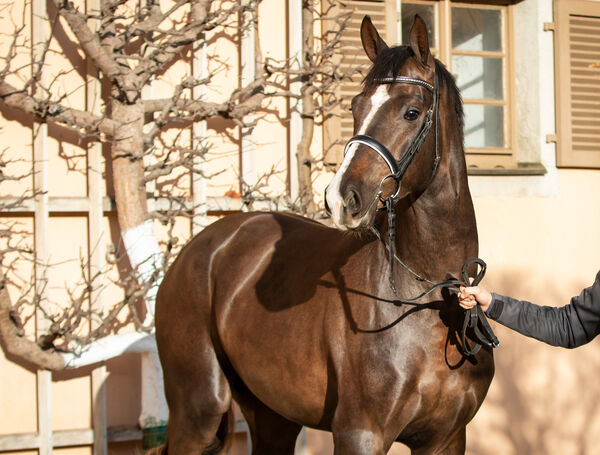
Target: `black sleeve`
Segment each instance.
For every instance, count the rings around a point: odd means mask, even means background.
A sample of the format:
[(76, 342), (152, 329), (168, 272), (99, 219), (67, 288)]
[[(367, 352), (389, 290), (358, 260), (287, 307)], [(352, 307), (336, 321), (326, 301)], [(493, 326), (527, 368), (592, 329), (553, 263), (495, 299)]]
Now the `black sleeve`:
[(593, 285), (583, 290), (579, 296), (573, 297), (568, 305), (559, 308), (546, 306), (539, 306), (532, 303), (515, 299), (497, 294), (493, 294), (493, 304), (488, 308), (487, 315), (492, 319), (522, 334), (539, 340), (554, 346), (559, 346), (567, 348), (574, 348), (590, 342), (600, 331), (600, 271)]

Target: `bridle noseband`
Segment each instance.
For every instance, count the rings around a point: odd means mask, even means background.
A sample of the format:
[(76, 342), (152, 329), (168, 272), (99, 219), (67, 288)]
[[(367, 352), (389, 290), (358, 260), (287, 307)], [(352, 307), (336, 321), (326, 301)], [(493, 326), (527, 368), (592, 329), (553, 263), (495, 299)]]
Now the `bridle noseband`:
[[(435, 155), (432, 173), (431, 177), (425, 188), (431, 184), (437, 172), (440, 160), (438, 141), (439, 107), (439, 90), (438, 71), (434, 76), (434, 85), (421, 79), (403, 76), (387, 77), (376, 79), (376, 83), (383, 84), (405, 83), (424, 87), (432, 93), (433, 99), (419, 131), (407, 149), (398, 161), (385, 146), (371, 136), (365, 135), (357, 135), (351, 138), (347, 143), (344, 150), (344, 156), (352, 144), (361, 144), (376, 152), (385, 162), (391, 172), (381, 180), (375, 201), (382, 200), (388, 213), (388, 223), (389, 245), (386, 245), (376, 228), (370, 227), (372, 231), (388, 250), (389, 254), (390, 275), (389, 282), (394, 295), (398, 296), (394, 280), (394, 264), (396, 260), (419, 280), (428, 282), (432, 286), (420, 295), (409, 299), (401, 299), (402, 302), (416, 302), (439, 288), (451, 288), (458, 290), (456, 286), (462, 285), (466, 286), (477, 285), (485, 273), (485, 262), (478, 258), (468, 259), (462, 267), (462, 281), (453, 279), (435, 283), (417, 274), (399, 259), (395, 252), (395, 203), (400, 191), (402, 178), (431, 130), (433, 118), (435, 112)], [(466, 311), (461, 336), (461, 341), (463, 353), (468, 356), (475, 355), (480, 349), (482, 344), (492, 347), (499, 347), (499, 342), (492, 330), (480, 306), (476, 306)], [(382, 188), (384, 181), (391, 178), (395, 181), (396, 187), (392, 195), (382, 199)], [(471, 263), (477, 263), (482, 268), (473, 282), (469, 283), (467, 268)], [(467, 329), (471, 329), (478, 341), (472, 348), (468, 345), (466, 339)]]

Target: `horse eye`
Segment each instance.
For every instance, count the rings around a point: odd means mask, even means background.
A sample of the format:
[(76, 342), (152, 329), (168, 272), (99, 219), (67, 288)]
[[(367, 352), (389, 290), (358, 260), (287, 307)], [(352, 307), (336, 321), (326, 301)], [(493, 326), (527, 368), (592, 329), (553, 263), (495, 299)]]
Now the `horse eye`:
[(409, 109), (404, 115), (404, 117), (406, 120), (413, 121), (417, 119), (419, 117), (420, 113), (418, 110), (414, 109)]

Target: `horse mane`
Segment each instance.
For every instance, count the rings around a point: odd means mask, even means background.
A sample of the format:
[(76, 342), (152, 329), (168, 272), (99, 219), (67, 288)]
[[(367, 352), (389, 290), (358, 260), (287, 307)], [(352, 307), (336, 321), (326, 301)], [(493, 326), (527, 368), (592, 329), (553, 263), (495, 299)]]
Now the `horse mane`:
[[(377, 80), (388, 76), (394, 77), (398, 76), (407, 59), (415, 55), (409, 46), (402, 45), (385, 49), (378, 54), (369, 72), (363, 80), (363, 89), (365, 93), (370, 93), (375, 90), (377, 85)], [(455, 110), (459, 126), (459, 132), (462, 144), (464, 137), (464, 116), (462, 99), (454, 77), (439, 60), (434, 58), (437, 73), (439, 77), (440, 87), (441, 92), (445, 89)]]

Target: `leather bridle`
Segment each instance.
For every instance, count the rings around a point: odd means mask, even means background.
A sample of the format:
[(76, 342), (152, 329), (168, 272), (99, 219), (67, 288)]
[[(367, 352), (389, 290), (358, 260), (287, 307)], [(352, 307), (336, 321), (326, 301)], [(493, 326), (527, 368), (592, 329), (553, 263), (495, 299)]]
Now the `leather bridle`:
[[(386, 163), (390, 172), (380, 182), (374, 202), (382, 201), (388, 213), (389, 253), (390, 275), (390, 285), (395, 295), (397, 295), (394, 279), (395, 233), (395, 214), (394, 207), (400, 191), (402, 178), (431, 130), (434, 112), (436, 117), (435, 146), (435, 155), (432, 174), (427, 186), (433, 181), (439, 166), (440, 159), (438, 143), (439, 95), (439, 84), (437, 70), (434, 76), (434, 85), (421, 79), (403, 76), (387, 77), (376, 79), (377, 83), (384, 84), (404, 83), (424, 87), (432, 93), (433, 97), (432, 103), (426, 112), (423, 122), (416, 136), (398, 161), (394, 157), (388, 149), (373, 137), (366, 135), (358, 135), (351, 138), (346, 145), (344, 151), (344, 155), (352, 144), (361, 144), (376, 152)], [(394, 192), (386, 198), (382, 198), (384, 182), (389, 178), (393, 179), (396, 185)], [(377, 229), (371, 227), (372, 231)]]
[(429, 108), (426, 112), (423, 122), (419, 131), (410, 145), (399, 160), (397, 161), (388, 149), (373, 137), (366, 135), (358, 135), (351, 138), (347, 143), (344, 150), (344, 156), (352, 144), (361, 144), (376, 152), (385, 162), (391, 172), (383, 178), (379, 186), (379, 191), (377, 198), (381, 197), (381, 189), (384, 181), (392, 177), (396, 184), (396, 188), (394, 192), (390, 197), (395, 200), (398, 195), (400, 190), (400, 183), (409, 166), (429, 133), (433, 122), (433, 117), (434, 111), (436, 116), (435, 147), (435, 155), (432, 173), (429, 183), (431, 183), (437, 172), (440, 160), (438, 144), (438, 134), (437, 130), (439, 109), (439, 87), (437, 71), (435, 75), (434, 85), (421, 79), (403, 76), (388, 77), (376, 79), (376, 83), (385, 84), (402, 83), (422, 86), (431, 92), (433, 96), (433, 100)]
[[(407, 170), (429, 133), (435, 116), (435, 154), (431, 178), (425, 188), (429, 186), (435, 177), (440, 161), (438, 142), (439, 102), (440, 97), (438, 75), (436, 70), (433, 85), (421, 79), (403, 76), (387, 77), (376, 79), (376, 83), (383, 84), (405, 83), (424, 87), (432, 93), (433, 97), (432, 103), (426, 112), (421, 128), (405, 152), (397, 161), (388, 149), (373, 137), (366, 135), (357, 135), (351, 138), (347, 143), (344, 150), (344, 155), (352, 144), (361, 144), (375, 152), (384, 160), (389, 169), (390, 173), (381, 180), (375, 202), (381, 199), (388, 213), (388, 225), (389, 241), (387, 245), (375, 227), (370, 229), (389, 251), (390, 276), (389, 281), (394, 295), (398, 295), (394, 280), (394, 265), (396, 261), (420, 281), (428, 282), (431, 286), (424, 293), (412, 298), (402, 298), (401, 301), (413, 303), (428, 295), (438, 288), (450, 288), (458, 292), (457, 286), (476, 286), (484, 276), (486, 268), (485, 262), (478, 258), (468, 259), (464, 264), (462, 270), (462, 281), (453, 279), (435, 283), (419, 275), (398, 258), (395, 251), (395, 204), (401, 188), (401, 182)], [(480, 349), (482, 344), (492, 347), (499, 347), (499, 341), (493, 332), (485, 315), (480, 306), (477, 305), (466, 311), (461, 336), (462, 352), (468, 356), (475, 355)], [(390, 196), (382, 198), (382, 188), (385, 181), (390, 178), (395, 181), (396, 187), (394, 191)], [(473, 263), (478, 264), (481, 268), (473, 282), (469, 284), (468, 266)], [(467, 329), (471, 329), (478, 341), (473, 347), (469, 346), (466, 339)]]

